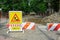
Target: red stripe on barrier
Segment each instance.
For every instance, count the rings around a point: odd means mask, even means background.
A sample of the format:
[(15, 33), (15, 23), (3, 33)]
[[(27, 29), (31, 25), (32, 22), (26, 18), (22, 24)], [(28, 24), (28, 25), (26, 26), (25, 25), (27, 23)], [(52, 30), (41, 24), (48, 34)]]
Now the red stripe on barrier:
[(49, 23), (51, 24), (48, 24), (48, 31), (53, 25), (53, 23)]
[(30, 22), (27, 22), (22, 29), (25, 30), (30, 24)]
[(35, 30), (35, 24), (31, 29), (31, 30)]
[(55, 31), (56, 31), (60, 28), (60, 24), (58, 24), (54, 30)]
[(10, 25), (10, 24), (5, 25), (7, 26), (8, 29)]

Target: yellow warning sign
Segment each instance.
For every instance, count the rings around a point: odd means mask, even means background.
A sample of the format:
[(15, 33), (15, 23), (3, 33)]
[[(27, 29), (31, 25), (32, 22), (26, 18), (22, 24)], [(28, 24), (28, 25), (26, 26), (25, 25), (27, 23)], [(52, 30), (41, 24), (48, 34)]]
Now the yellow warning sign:
[(20, 11), (9, 11), (9, 23), (12, 24), (21, 24), (22, 22), (22, 12)]
[(17, 15), (15, 13), (11, 21), (12, 22), (20, 22), (20, 21)]
[[(22, 30), (22, 26), (21, 28), (20, 24), (22, 24), (22, 11), (9, 11), (9, 24), (10, 24), (14, 25), (9, 27), (10, 31), (21, 31)], [(19, 27), (18, 25), (19, 24)], [(16, 25), (18, 26), (15, 26)]]

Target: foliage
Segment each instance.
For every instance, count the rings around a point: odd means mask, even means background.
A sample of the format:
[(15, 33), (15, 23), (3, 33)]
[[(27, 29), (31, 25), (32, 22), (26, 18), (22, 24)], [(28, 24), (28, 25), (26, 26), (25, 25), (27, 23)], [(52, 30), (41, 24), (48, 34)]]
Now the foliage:
[(53, 7), (54, 11), (58, 12), (59, 10), (59, 0), (54, 0), (50, 3), (52, 4), (52, 9)]
[[(45, 2), (43, 2), (43, 0), (0, 0), (0, 3), (1, 4), (0, 7), (3, 9), (3, 11), (8, 12), (9, 10), (20, 10), (23, 11), (27, 13), (27, 12), (35, 11), (36, 12), (40, 11), (40, 12), (45, 12), (45, 10), (47, 9), (46, 4)], [(1, 3), (2, 3), (2, 4)]]

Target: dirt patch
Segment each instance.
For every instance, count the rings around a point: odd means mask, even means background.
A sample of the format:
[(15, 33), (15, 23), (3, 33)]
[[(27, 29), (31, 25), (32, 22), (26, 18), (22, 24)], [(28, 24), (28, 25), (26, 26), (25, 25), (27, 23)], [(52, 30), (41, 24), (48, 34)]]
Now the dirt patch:
[(53, 23), (60, 23), (60, 14), (58, 13), (54, 13), (56, 14), (53, 14), (42, 19), (41, 22), (42, 24)]
[(60, 14), (58, 13), (54, 13), (56, 14), (52, 14), (49, 16), (47, 16), (43, 18), (33, 17), (29, 16), (28, 18), (25, 18), (25, 21), (38, 23), (38, 24), (42, 24), (46, 25), (48, 23), (60, 23)]
[(31, 17), (26, 18), (22, 19), (26, 22), (31, 22), (40, 23), (41, 22), (41, 18)]
[(39, 18), (32, 18), (27, 20), (31, 22), (40, 23), (41, 22), (41, 18), (37, 19)]

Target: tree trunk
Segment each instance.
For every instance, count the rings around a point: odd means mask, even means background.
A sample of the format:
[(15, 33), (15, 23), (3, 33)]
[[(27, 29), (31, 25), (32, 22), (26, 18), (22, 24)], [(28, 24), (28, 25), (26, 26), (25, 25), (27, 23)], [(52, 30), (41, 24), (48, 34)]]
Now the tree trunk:
[(1, 10), (0, 12), (0, 19), (1, 17)]

